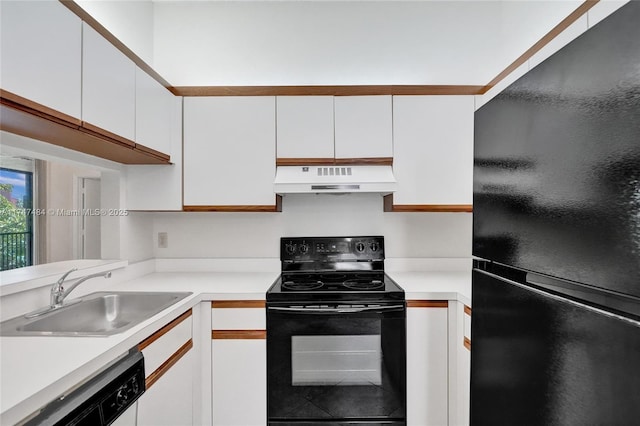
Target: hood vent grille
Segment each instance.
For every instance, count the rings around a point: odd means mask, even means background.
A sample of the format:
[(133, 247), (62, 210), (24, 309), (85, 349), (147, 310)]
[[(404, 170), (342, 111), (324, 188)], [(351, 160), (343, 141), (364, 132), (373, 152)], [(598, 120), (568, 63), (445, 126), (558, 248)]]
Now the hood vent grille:
[(395, 191), (397, 184), (393, 174), (392, 167), (387, 165), (345, 165), (324, 166), (319, 165), (299, 166), (277, 166), (274, 184), (274, 192), (280, 194), (303, 193), (348, 193), (353, 192), (389, 194)]
[(352, 176), (352, 167), (317, 167), (317, 176)]

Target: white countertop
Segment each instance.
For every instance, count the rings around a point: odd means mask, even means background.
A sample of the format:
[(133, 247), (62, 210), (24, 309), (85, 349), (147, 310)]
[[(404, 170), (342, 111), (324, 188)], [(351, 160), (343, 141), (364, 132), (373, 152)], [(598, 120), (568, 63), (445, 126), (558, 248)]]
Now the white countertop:
[[(0, 424), (14, 424), (49, 402), (53, 395), (59, 395), (90, 377), (176, 316), (202, 301), (215, 300), (260, 300), (265, 298), (266, 291), (280, 274), (273, 272), (156, 272), (132, 280), (110, 285), (106, 283), (103, 290), (120, 291), (187, 291), (193, 294), (123, 333), (108, 337), (0, 337)], [(407, 299), (458, 300), (470, 306), (471, 292), (471, 271), (389, 272), (390, 276), (405, 289)]]
[(388, 275), (402, 287), (405, 291), (405, 296), (407, 300), (457, 300), (470, 307), (471, 305), (471, 270), (466, 271), (462, 270), (458, 271), (439, 271), (417, 272), (388, 272)]

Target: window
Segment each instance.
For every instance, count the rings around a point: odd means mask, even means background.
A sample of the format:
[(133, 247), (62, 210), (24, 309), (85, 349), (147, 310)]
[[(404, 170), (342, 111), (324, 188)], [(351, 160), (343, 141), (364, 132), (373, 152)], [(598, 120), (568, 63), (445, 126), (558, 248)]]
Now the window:
[(0, 171), (0, 270), (6, 270), (33, 265), (34, 218), (33, 205), (33, 162), (16, 158), (13, 162), (4, 161)]

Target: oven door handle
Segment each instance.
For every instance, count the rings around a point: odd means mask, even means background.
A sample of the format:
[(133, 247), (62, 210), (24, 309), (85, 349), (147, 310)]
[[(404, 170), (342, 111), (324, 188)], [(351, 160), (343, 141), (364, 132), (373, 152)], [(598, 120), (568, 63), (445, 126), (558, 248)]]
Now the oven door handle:
[(343, 308), (339, 307), (333, 308), (315, 308), (293, 307), (268, 307), (267, 310), (294, 313), (300, 313), (315, 314), (319, 313), (324, 314), (339, 314), (362, 313), (378, 312), (380, 313), (394, 311), (401, 311), (405, 309), (405, 305), (391, 305), (389, 306), (371, 306), (363, 307)]

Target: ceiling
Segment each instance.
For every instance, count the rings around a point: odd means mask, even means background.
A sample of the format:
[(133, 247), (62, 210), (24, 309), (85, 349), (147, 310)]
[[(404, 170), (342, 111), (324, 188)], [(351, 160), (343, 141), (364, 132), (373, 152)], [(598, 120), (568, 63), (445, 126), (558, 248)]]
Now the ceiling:
[(80, 0), (76, 1), (174, 86), (259, 85), (309, 85), (412, 84), (480, 85), (487, 83), (580, 5), (583, 1), (528, 1), (524, 0), (496, 1), (471, 0), (431, 1), (173, 1), (166, 0), (120, 1)]

